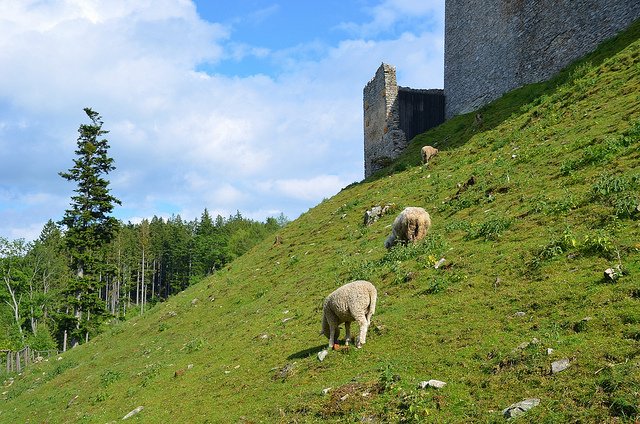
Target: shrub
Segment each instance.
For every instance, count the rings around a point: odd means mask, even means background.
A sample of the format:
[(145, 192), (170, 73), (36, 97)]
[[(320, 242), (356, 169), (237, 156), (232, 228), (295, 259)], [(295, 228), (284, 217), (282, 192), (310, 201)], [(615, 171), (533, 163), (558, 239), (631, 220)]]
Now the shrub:
[(197, 338), (192, 340), (191, 340), (184, 344), (184, 346), (180, 349), (182, 350), (186, 353), (190, 353), (198, 351), (203, 348), (206, 344), (206, 342), (201, 338)]
[(613, 242), (609, 236), (602, 231), (599, 231), (594, 233), (585, 235), (583, 241), (583, 243), (580, 250), (586, 254), (593, 254), (608, 258), (614, 258), (615, 248)]
[(120, 373), (116, 371), (109, 370), (107, 370), (101, 374), (101, 379), (100, 379), (102, 387), (107, 387), (113, 383), (121, 378), (121, 373)]
[(380, 265), (396, 262), (409, 260), (424, 255), (428, 255), (439, 256), (447, 249), (448, 245), (442, 236), (438, 234), (430, 233), (422, 240), (414, 243), (410, 243), (405, 246), (399, 244), (390, 249), (380, 261)]
[(471, 225), (466, 221), (451, 221), (445, 226), (445, 230), (448, 234), (457, 230), (461, 230), (467, 232), (471, 231)]
[(569, 250), (577, 247), (577, 242), (576, 238), (570, 229), (571, 228), (566, 228), (561, 236), (553, 239), (548, 244), (541, 247), (535, 256), (536, 256), (543, 260), (548, 260), (569, 251)]
[(497, 240), (501, 236), (503, 232), (510, 228), (513, 221), (511, 218), (497, 217), (492, 217), (483, 223), (476, 229), (472, 229), (467, 235), (467, 239), (475, 239), (482, 238), (486, 241)]
[(55, 340), (51, 334), (48, 328), (45, 324), (40, 324), (35, 334), (31, 334), (27, 340), (27, 344), (34, 350), (40, 351), (57, 350), (57, 344)]
[(640, 141), (640, 120), (634, 124), (631, 128), (624, 132), (621, 138), (621, 144), (625, 147), (629, 146)]
[(418, 294), (427, 295), (436, 294), (441, 292), (451, 285), (459, 282), (464, 280), (468, 277), (461, 274), (448, 272), (441, 276), (436, 277), (429, 282), (427, 288)]
[(640, 176), (637, 174), (630, 177), (619, 175), (601, 174), (591, 188), (592, 199), (612, 208), (615, 215), (620, 218), (628, 218), (636, 213), (640, 200), (636, 190), (640, 183)]
[(602, 174), (598, 179), (594, 185), (592, 185), (592, 193), (596, 199), (601, 199), (606, 198), (612, 194), (626, 191), (630, 188), (630, 184), (627, 178), (623, 176), (609, 175)]

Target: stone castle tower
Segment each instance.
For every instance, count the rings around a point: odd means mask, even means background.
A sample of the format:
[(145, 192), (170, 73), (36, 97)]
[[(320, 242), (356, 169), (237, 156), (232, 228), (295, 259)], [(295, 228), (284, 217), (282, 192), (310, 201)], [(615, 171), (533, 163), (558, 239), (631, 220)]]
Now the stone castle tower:
[(446, 118), (470, 112), (496, 99), (506, 92), (524, 85), (548, 79), (572, 62), (596, 49), (601, 42), (616, 35), (640, 17), (640, 0), (634, 0), (446, 0), (445, 5), (445, 48), (444, 87), (446, 99)]
[(548, 79), (575, 60), (594, 50), (603, 41), (614, 36), (640, 18), (640, 0), (445, 0), (445, 35), (444, 90), (423, 90), (407, 89), (397, 86), (394, 67), (382, 63), (375, 76), (364, 88), (364, 138), (365, 178), (396, 159), (414, 136), (456, 115), (474, 111), (505, 93), (523, 85)]
[(363, 96), (364, 107), (365, 167), (365, 178), (389, 164), (405, 150), (409, 141), (416, 135), (444, 122), (444, 101), (443, 90), (423, 90), (397, 86), (395, 68), (387, 64), (383, 63), (378, 69), (373, 79), (365, 86)]

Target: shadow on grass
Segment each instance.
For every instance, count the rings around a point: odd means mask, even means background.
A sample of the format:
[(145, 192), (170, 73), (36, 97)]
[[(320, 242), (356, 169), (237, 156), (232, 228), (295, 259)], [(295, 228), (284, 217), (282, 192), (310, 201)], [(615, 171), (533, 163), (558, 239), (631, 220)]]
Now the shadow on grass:
[(287, 359), (291, 360), (296, 359), (303, 359), (313, 355), (319, 352), (325, 348), (326, 348), (326, 343), (321, 344), (321, 345), (303, 350), (292, 354), (287, 357)]

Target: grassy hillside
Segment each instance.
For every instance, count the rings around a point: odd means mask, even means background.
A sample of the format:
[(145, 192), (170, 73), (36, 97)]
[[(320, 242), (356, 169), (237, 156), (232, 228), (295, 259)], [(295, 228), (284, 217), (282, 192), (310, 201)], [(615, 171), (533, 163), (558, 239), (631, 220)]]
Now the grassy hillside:
[[(528, 397), (540, 398), (540, 404), (513, 422), (634, 422), (640, 415), (640, 211), (640, 27), (639, 23), (550, 82), (524, 87), (483, 108), (484, 123), (475, 125), (473, 116), (460, 116), (416, 138), (405, 156), (378, 176), (351, 186), (302, 215), (279, 233), (276, 241), (267, 240), (210, 279), (191, 288), (139, 318), (118, 325), (95, 340), (46, 363), (32, 367), (2, 389), (0, 422), (116, 422), (139, 405), (145, 407), (131, 422), (503, 422), (501, 410)], [(369, 279), (379, 288), (378, 306), (365, 348), (332, 351), (322, 363), (315, 357), (327, 341), (319, 335), (322, 298), (336, 287), (353, 279)], [(382, 246), (395, 212), (368, 227), (362, 225), (363, 213), (372, 206), (393, 203), (396, 212), (409, 205), (426, 207), (434, 224), (424, 242), (387, 251)], [(435, 143), (441, 151), (426, 170), (419, 165), (419, 147)], [(443, 389), (416, 389), (419, 382), (433, 378), (449, 383)], [(603, 279), (603, 270), (620, 265), (622, 276), (614, 283)], [(567, 358), (572, 365), (564, 371), (552, 375), (551, 362)], [(441, 257), (447, 259), (443, 267), (433, 266)]]

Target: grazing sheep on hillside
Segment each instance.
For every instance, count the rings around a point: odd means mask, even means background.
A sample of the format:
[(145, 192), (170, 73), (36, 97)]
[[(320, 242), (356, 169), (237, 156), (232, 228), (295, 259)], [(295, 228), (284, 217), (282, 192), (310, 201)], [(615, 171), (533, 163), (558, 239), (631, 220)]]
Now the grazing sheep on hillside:
[(422, 163), (426, 165), (428, 165), (430, 159), (434, 157), (438, 153), (438, 149), (431, 146), (423, 146), (421, 150)]
[(417, 207), (406, 207), (396, 218), (392, 226), (392, 232), (385, 242), (385, 247), (389, 249), (394, 246), (397, 242), (406, 243), (420, 240), (424, 238), (431, 225), (431, 220), (429, 215), (423, 208)]
[(320, 334), (324, 334), (329, 340), (329, 348), (332, 348), (339, 338), (339, 325), (345, 322), (346, 339), (344, 344), (348, 345), (350, 341), (350, 325), (352, 321), (357, 321), (359, 325), (359, 335), (356, 340), (356, 347), (359, 348), (366, 343), (366, 336), (368, 328), (371, 322), (371, 318), (374, 313), (377, 299), (377, 291), (373, 284), (367, 281), (361, 280), (357, 280), (344, 285), (337, 289), (326, 297), (323, 304), (322, 330)]

